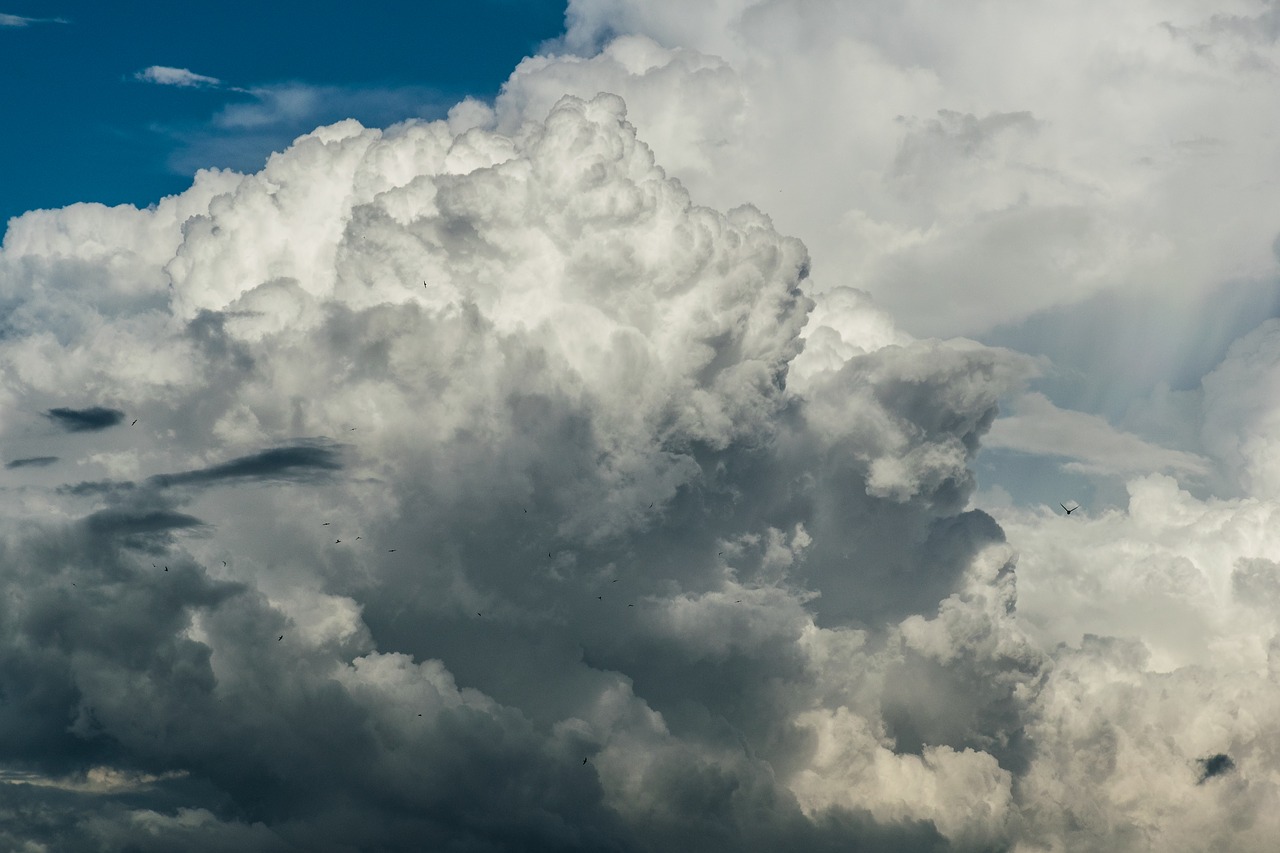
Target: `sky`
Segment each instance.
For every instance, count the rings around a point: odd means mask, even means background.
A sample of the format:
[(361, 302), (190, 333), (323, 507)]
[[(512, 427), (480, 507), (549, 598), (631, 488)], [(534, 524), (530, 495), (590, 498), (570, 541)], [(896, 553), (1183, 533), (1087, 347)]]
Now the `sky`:
[(351, 9), (323, 3), (183, 9), (48, 3), (0, 6), (6, 132), (0, 156), (0, 737), (0, 847), (25, 851), (671, 851), (1267, 851), (1280, 835), (1280, 311), (1279, 4), (1257, 0), (881, 3), (822, 0), (571, 0), (567, 3), (486, 2)]

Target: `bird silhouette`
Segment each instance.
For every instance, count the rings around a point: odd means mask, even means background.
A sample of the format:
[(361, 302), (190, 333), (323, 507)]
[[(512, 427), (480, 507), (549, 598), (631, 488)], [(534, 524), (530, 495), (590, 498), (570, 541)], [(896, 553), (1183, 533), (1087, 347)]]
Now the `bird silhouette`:
[(278, 642), (283, 640), (283, 635), (280, 635), (278, 638)]
[(322, 522), (322, 526), (328, 526), (332, 523), (328, 522), (324, 522), (323, 524)]
[(1080, 507), (1078, 505), (1070, 509), (1066, 508), (1065, 505), (1060, 503), (1060, 504), (1068, 516), (1074, 511)]
[(602, 596), (597, 596), (598, 600), (602, 600)]
[(335, 542), (335, 544), (339, 544), (341, 541), (340, 539), (336, 539)]
[(226, 565), (227, 567), (227, 562), (225, 561), (221, 561), (225, 568)]
[(164, 566), (164, 571), (167, 572), (169, 571), (169, 569), (166, 564), (165, 568)]
[(586, 765), (588, 760), (585, 756), (582, 763), (584, 765)]
[(396, 549), (389, 549), (388, 553), (392, 553), (396, 551)]
[(610, 582), (615, 583), (619, 582), (619, 579), (614, 579)]
[(131, 426), (134, 425), (136, 425), (137, 421), (137, 419), (134, 419), (131, 424)]

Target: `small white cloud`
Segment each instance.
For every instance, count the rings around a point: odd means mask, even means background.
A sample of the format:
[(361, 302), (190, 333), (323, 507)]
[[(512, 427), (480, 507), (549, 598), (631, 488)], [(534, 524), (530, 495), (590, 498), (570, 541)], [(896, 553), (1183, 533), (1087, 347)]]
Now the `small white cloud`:
[(9, 27), (18, 28), (40, 23), (70, 23), (66, 19), (60, 18), (34, 18), (8, 14), (0, 13), (0, 27)]
[(140, 81), (161, 85), (196, 88), (213, 87), (222, 87), (222, 81), (213, 77), (197, 74), (188, 69), (163, 66), (151, 66), (134, 74), (134, 78)]

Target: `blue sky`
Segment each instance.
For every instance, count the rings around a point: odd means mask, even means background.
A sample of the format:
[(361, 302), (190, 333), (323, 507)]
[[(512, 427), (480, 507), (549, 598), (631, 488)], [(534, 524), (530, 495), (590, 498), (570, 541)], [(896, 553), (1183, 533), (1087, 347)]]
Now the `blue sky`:
[[(378, 127), (409, 116), (437, 117), (467, 94), (491, 99), (519, 60), (562, 32), (565, 0), (470, 0), (466, 2), (382, 3), (360, 7), (332, 0), (179, 4), (152, 1), (117, 4), (72, 1), (61, 4), (12, 2), (0, 9), (6, 15), (34, 20), (24, 26), (0, 26), (0, 112), (8, 129), (0, 138), (0, 222), (30, 209), (58, 207), (79, 201), (146, 205), (187, 187), (194, 169), (208, 165), (255, 170), (269, 153), (319, 124), (351, 116)], [(133, 76), (151, 65), (180, 68), (222, 81), (222, 87), (183, 87), (145, 83)], [(259, 103), (265, 98), (270, 116), (255, 127), (215, 125), (210, 120), (224, 108)], [(312, 86), (319, 90), (315, 105), (283, 116), (270, 96), (287, 87), (296, 93)]]

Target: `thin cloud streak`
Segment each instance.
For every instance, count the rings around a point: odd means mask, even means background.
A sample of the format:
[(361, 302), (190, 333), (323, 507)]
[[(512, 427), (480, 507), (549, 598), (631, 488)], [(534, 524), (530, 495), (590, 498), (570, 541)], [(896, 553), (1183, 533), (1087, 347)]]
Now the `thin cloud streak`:
[(61, 17), (49, 18), (41, 18), (27, 17), (9, 14), (0, 13), (0, 27), (4, 27), (21, 28), (30, 26), (34, 24), (47, 23), (70, 24), (69, 20)]

